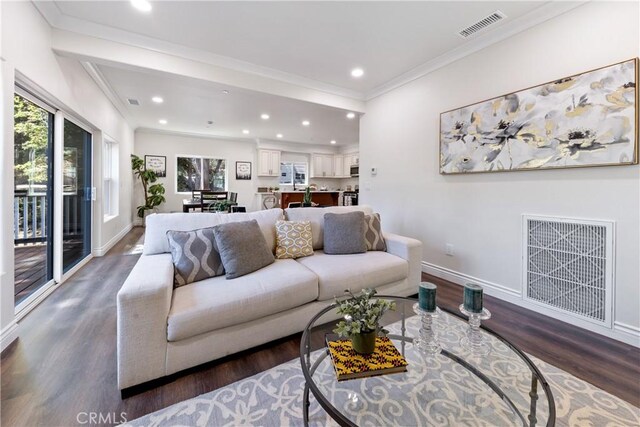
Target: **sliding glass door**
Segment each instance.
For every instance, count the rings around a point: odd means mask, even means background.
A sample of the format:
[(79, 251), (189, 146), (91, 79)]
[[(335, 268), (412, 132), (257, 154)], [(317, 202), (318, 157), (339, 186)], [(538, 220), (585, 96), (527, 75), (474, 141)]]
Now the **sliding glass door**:
[(14, 98), (14, 219), (14, 296), (15, 304), (19, 310), (26, 307), (55, 281), (62, 281), (65, 274), (91, 253), (92, 209), (92, 134), (67, 118), (63, 114), (21, 88), (17, 88)]
[(63, 273), (67, 271), (91, 253), (91, 203), (92, 199), (91, 180), (91, 165), (92, 161), (91, 152), (91, 134), (65, 118), (64, 122), (63, 175), (63, 208), (62, 212), (63, 228)]
[(54, 122), (52, 112), (16, 93), (14, 97), (14, 265), (14, 293), (16, 306), (53, 279), (53, 229), (52, 225), (53, 199), (53, 134)]

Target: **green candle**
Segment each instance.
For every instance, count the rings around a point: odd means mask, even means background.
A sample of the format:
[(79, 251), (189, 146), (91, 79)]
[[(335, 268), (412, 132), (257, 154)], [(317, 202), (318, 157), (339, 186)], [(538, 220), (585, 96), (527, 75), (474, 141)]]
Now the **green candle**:
[(464, 286), (463, 303), (466, 310), (472, 313), (481, 313), (483, 309), (483, 288), (477, 284), (469, 283)]
[(436, 293), (437, 287), (435, 284), (427, 282), (421, 282), (419, 286), (419, 305), (420, 309), (429, 312), (434, 312), (436, 309)]

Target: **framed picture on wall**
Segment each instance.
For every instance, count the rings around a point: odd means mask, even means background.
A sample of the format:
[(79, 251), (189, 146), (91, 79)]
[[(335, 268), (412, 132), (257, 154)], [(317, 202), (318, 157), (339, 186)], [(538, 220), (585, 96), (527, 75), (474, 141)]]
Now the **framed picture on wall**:
[(158, 177), (166, 177), (166, 156), (149, 155), (145, 155), (145, 169), (154, 171)]
[(251, 162), (241, 161), (237, 161), (236, 164), (236, 180), (251, 180)]
[(638, 165), (638, 58), (629, 60), (556, 80), (445, 112), (440, 115), (440, 174), (451, 174), (622, 165)]

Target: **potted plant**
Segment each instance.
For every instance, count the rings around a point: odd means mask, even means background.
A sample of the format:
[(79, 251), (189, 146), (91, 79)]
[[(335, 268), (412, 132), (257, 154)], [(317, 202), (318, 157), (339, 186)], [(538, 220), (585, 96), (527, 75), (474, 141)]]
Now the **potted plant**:
[(161, 204), (165, 202), (165, 189), (162, 183), (153, 184), (157, 181), (157, 175), (154, 171), (145, 169), (144, 160), (133, 154), (131, 156), (131, 163), (134, 174), (140, 179), (144, 193), (144, 204), (137, 207), (137, 216), (144, 220), (146, 211), (153, 210)]
[(356, 296), (349, 290), (346, 291), (350, 297), (341, 301), (336, 300), (338, 307), (337, 313), (344, 316), (344, 319), (339, 322), (333, 332), (342, 337), (346, 337), (351, 339), (354, 350), (361, 354), (369, 354), (374, 352), (375, 348), (375, 339), (379, 332), (387, 334), (388, 331), (380, 327), (379, 322), (385, 312), (389, 310), (395, 310), (395, 302), (379, 299), (372, 299), (377, 293), (375, 289), (368, 288), (363, 290)]
[(311, 188), (309, 187), (308, 186), (305, 190), (305, 192), (303, 198), (302, 206), (305, 207), (310, 207), (312, 206), (311, 193)]

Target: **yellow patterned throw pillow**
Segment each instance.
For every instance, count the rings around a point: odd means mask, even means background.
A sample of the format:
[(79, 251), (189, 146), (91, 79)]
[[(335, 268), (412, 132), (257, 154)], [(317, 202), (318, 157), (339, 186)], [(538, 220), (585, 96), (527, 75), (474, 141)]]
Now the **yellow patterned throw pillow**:
[(311, 222), (307, 221), (286, 221), (278, 220), (276, 224), (277, 245), (276, 250), (276, 258), (281, 259), (293, 259), (313, 255)]

